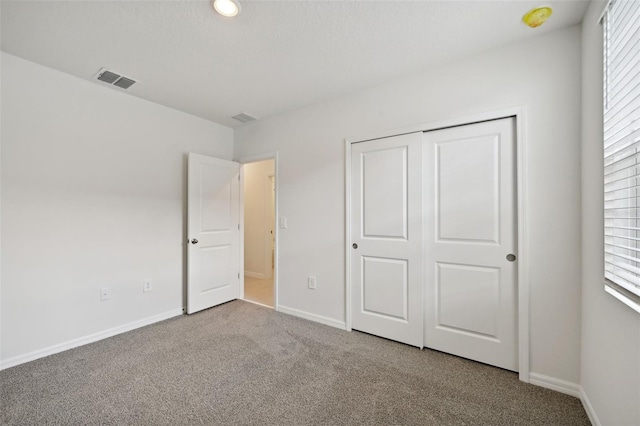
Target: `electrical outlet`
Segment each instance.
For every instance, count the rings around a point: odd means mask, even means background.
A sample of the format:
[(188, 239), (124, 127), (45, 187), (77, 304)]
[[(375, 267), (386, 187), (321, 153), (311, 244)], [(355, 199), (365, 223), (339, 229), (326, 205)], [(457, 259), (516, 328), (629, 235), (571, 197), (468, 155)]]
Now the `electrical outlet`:
[(308, 279), (308, 288), (311, 289), (316, 289), (316, 277), (314, 276), (309, 276)]
[(103, 301), (109, 300), (111, 292), (109, 287), (104, 287), (100, 289), (100, 300)]
[(150, 279), (146, 279), (144, 282), (143, 288), (143, 292), (151, 292), (153, 288), (152, 280)]

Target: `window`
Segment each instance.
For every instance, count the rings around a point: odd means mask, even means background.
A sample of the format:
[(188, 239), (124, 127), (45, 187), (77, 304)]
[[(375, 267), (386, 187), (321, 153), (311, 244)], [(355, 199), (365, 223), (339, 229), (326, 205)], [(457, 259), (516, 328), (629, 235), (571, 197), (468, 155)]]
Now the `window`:
[(604, 248), (605, 290), (640, 313), (640, 1), (630, 0), (614, 0), (608, 5), (602, 20), (604, 37), (604, 206)]

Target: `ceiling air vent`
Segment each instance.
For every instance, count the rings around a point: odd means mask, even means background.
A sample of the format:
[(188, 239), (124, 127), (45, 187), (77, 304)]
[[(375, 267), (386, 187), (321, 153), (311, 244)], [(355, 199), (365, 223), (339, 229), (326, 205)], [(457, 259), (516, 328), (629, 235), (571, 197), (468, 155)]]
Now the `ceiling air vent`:
[(244, 123), (255, 121), (257, 120), (257, 118), (248, 114), (244, 113), (240, 113), (232, 117), (232, 118), (241, 122)]
[(134, 80), (129, 79), (125, 77), (121, 77), (114, 83), (113, 84), (118, 87), (125, 89), (129, 88), (132, 85), (136, 83)]
[(123, 76), (119, 73), (114, 72), (102, 67), (94, 77), (98, 80), (106, 83), (112, 85), (116, 86), (123, 89), (127, 89), (137, 82), (132, 79)]
[(98, 75), (98, 80), (111, 84), (112, 84), (121, 77), (120, 76), (120, 75), (107, 71), (105, 71)]

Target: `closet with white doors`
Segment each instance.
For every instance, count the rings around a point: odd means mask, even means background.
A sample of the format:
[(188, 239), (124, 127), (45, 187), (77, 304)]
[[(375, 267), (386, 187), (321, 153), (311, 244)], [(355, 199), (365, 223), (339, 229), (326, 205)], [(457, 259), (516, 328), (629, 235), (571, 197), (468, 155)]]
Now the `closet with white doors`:
[(511, 117), (424, 132), (417, 132), (351, 143), (350, 186), (350, 272), (351, 328), (419, 347), (427, 347), (514, 371), (518, 371), (518, 331), (516, 153), (515, 117)]

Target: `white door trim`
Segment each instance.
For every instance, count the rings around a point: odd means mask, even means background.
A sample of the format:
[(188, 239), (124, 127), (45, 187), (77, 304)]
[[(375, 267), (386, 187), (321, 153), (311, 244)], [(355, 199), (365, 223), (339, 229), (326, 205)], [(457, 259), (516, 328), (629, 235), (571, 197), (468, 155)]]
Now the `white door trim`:
[(519, 380), (529, 383), (530, 379), (530, 347), (529, 270), (529, 259), (528, 255), (529, 239), (527, 211), (527, 194), (526, 143), (526, 106), (520, 106), (469, 116), (420, 124), (383, 131), (361, 137), (345, 139), (345, 295), (345, 311), (346, 329), (351, 332), (351, 266), (350, 262), (351, 236), (351, 144), (396, 135), (421, 131), (426, 132), (445, 128), (510, 117), (515, 117), (516, 123), (516, 165), (518, 254), (518, 328)]
[[(275, 187), (275, 173), (266, 173), (264, 177), (266, 179), (263, 183), (264, 185), (265, 201), (265, 215), (268, 219), (273, 215), (274, 222), (265, 229), (265, 251), (264, 249), (265, 259), (264, 265), (265, 277), (268, 279), (273, 279), (273, 271), (275, 268), (275, 263), (272, 263), (272, 252), (275, 236), (275, 198), (272, 205), (271, 198), (275, 196), (274, 186)], [(269, 231), (271, 226), (273, 229), (273, 234)], [(273, 256), (273, 261), (275, 261), (275, 253)], [(273, 185), (271, 180), (273, 177)]]
[[(242, 225), (240, 231), (240, 271), (244, 271), (244, 164), (265, 160), (274, 160), (274, 170), (273, 175), (275, 178), (275, 210), (274, 214), (276, 222), (276, 226), (274, 226), (275, 237), (274, 264), (274, 310), (280, 311), (279, 301), (278, 282), (279, 269), (278, 265), (279, 259), (279, 228), (277, 225), (279, 214), (278, 203), (279, 196), (278, 161), (278, 151), (273, 151), (260, 154), (242, 157), (233, 160), (241, 164), (240, 173), (240, 220)], [(240, 298), (244, 299), (244, 275), (241, 273), (240, 284)]]

